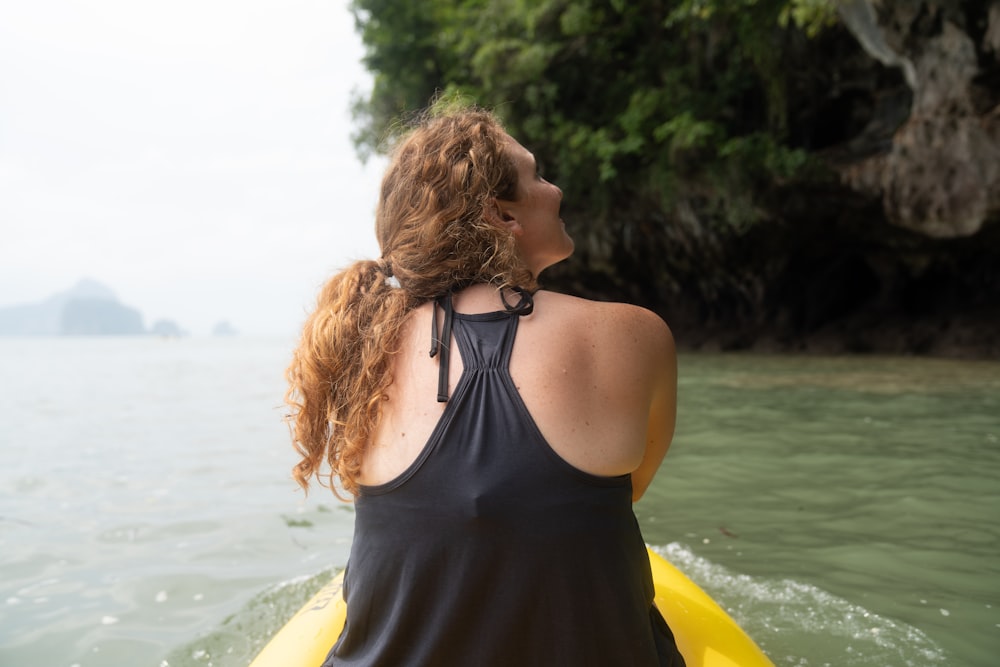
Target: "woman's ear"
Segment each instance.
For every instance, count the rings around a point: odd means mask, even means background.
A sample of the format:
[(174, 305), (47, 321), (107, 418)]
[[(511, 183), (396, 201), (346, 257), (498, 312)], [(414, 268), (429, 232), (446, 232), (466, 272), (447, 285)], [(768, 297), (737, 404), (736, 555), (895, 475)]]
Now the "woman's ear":
[(517, 219), (515, 202), (498, 199), (494, 199), (494, 204), (489, 209), (488, 213), (491, 222), (509, 230), (516, 236), (520, 236), (523, 230)]

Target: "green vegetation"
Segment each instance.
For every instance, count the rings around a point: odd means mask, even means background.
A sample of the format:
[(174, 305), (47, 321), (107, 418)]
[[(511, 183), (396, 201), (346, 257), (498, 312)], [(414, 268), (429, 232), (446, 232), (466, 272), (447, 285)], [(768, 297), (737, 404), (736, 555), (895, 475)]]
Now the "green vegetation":
[(426, 105), (436, 93), (465, 96), (500, 112), (513, 135), (534, 151), (547, 176), (564, 188), (569, 206), (595, 226), (620, 211), (625, 201), (670, 211), (682, 183), (686, 191), (696, 182), (708, 211), (726, 213), (714, 221), (741, 226), (754, 221), (753, 192), (762, 182), (791, 180), (809, 164), (807, 152), (789, 143), (789, 86), (797, 71), (786, 60), (792, 42), (818, 33), (835, 20), (834, 0), (686, 0), (677, 4), (647, 0), (460, 0), (407, 3), (392, 0), (355, 0), (352, 7), (367, 51), (366, 64), (376, 77), (370, 98), (356, 100), (357, 144), (363, 156), (379, 148), (379, 140), (400, 116)]
[[(545, 273), (545, 286), (591, 298), (623, 300), (644, 305), (664, 315), (683, 346), (698, 349), (761, 349), (943, 353), (972, 350), (989, 357), (996, 346), (984, 332), (995, 330), (1000, 281), (995, 268), (1000, 226), (987, 224), (975, 238), (938, 239), (897, 223), (927, 211), (892, 193), (923, 193), (929, 179), (944, 199), (955, 182), (938, 163), (911, 159), (895, 142), (911, 115), (913, 92), (898, 67), (886, 66), (866, 53), (839, 15), (840, 0), (672, 0), (354, 0), (352, 6), (375, 81), (370, 95), (355, 100), (357, 150), (363, 156), (378, 150), (394, 125), (438, 96), (468, 99), (500, 113), (512, 135), (534, 152), (544, 175), (564, 189), (563, 216), (578, 249), (572, 258)], [(945, 22), (963, 31), (983, 70), (958, 90), (989, 110), (1000, 98), (995, 86), (1000, 65), (982, 37), (990, 20), (982, 3), (913, 3), (878, 2), (880, 27), (907, 54), (938, 54), (935, 66), (950, 77), (963, 73), (935, 43)], [(969, 121), (943, 105), (930, 126), (947, 128)], [(995, 122), (983, 114), (977, 128)]]

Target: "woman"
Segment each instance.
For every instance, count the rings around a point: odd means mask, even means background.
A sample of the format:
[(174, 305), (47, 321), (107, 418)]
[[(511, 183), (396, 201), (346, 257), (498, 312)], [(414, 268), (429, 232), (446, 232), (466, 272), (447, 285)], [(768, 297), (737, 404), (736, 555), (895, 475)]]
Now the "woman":
[(328, 464), (331, 480), (356, 498), (355, 535), (345, 580), (347, 624), (324, 665), (683, 665), (668, 629), (654, 606), (648, 558), (631, 506), (646, 490), (670, 444), (675, 420), (676, 364), (672, 336), (660, 317), (631, 305), (593, 302), (537, 289), (538, 274), (572, 254), (573, 244), (559, 215), (562, 191), (539, 176), (534, 158), (485, 110), (466, 109), (428, 115), (397, 144), (383, 181), (375, 226), (383, 257), (357, 263), (329, 280), (310, 316), (288, 372), (295, 444), (302, 457), (293, 474), (303, 487)]

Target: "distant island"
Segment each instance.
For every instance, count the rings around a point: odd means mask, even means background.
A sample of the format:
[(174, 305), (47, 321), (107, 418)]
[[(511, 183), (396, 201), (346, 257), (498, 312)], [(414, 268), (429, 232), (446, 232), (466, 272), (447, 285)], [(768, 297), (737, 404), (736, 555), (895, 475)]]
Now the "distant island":
[(173, 337), (187, 334), (172, 320), (158, 320), (149, 331), (144, 326), (143, 317), (139, 310), (121, 303), (113, 291), (105, 285), (90, 279), (83, 279), (70, 289), (53, 295), (41, 302), (4, 307), (0, 307), (0, 336), (54, 336), (139, 335), (151, 334)]
[(213, 336), (222, 337), (234, 336), (238, 335), (238, 331), (227, 321), (220, 321), (213, 327), (212, 334)]

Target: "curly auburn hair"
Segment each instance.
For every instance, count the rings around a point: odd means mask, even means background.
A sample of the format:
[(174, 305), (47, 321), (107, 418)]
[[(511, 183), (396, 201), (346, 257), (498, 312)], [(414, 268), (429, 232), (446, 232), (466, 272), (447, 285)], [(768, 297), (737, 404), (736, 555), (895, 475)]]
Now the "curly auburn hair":
[[(379, 421), (388, 386), (393, 382), (391, 361), (398, 348), (399, 332), (410, 311), (420, 304), (474, 283), (489, 283), (501, 288), (517, 286), (534, 291), (537, 283), (517, 252), (513, 235), (497, 222), (497, 199), (517, 199), (517, 171), (506, 147), (509, 137), (493, 113), (476, 108), (425, 111), (396, 144), (383, 180), (376, 215), (376, 231), (382, 254), (380, 261), (360, 260), (332, 277), (320, 292), (315, 310), (304, 324), (302, 335), (286, 374), (289, 385), (285, 400), (291, 410), (288, 416), (294, 445), (302, 458), (293, 469), (293, 476), (306, 491), (313, 476), (336, 493), (335, 478), (346, 492), (357, 496), (359, 471), (371, 436)], [(325, 462), (330, 474), (320, 474)], [(386, 278), (395, 277), (397, 288)]]

